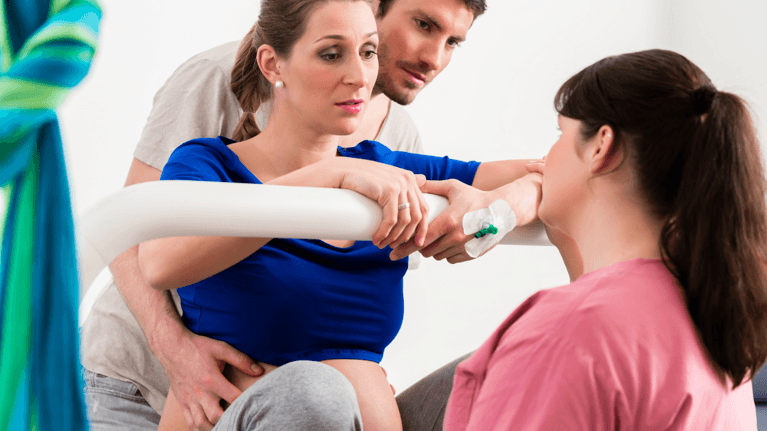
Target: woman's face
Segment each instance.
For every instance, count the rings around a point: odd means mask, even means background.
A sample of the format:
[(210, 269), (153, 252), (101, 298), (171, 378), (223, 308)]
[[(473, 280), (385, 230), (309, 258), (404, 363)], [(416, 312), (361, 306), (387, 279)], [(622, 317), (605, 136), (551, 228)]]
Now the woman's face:
[(288, 59), (279, 62), (280, 73), (285, 87), (276, 91), (276, 98), (289, 109), (294, 118), (307, 124), (314, 130), (324, 134), (341, 135), (351, 134), (359, 128), (377, 76), (378, 64), (376, 53), (378, 42), (376, 23), (370, 6), (364, 1), (349, 2), (341, 1), (331, 1), (320, 6), (312, 12), (306, 24), (306, 31), (294, 46)]
[(578, 211), (579, 204), (583, 203), (586, 193), (589, 168), (586, 162), (581, 156), (582, 145), (580, 133), (582, 122), (560, 115), (558, 119), (559, 128), (562, 132), (560, 138), (551, 148), (545, 159), (542, 188), (542, 199), (539, 209), (539, 216), (544, 223), (551, 225), (567, 233), (571, 232), (569, 222)]

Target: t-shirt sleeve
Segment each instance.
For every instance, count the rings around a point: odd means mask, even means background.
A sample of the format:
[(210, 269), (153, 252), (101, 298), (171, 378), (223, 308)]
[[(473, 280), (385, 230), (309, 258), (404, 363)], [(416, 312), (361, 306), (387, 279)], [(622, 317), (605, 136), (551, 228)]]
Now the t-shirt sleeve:
[(227, 162), (222, 154), (211, 147), (207, 145), (199, 143), (199, 139), (185, 143), (177, 148), (171, 155), (168, 161), (165, 165), (161, 175), (161, 180), (181, 180), (196, 181), (229, 182), (228, 176), (224, 167)]
[(155, 96), (150, 114), (134, 153), (134, 157), (149, 165), (161, 170), (175, 148), (188, 140), (201, 137), (213, 138), (222, 135), (231, 134), (232, 124), (236, 125), (241, 112), (239, 104), (230, 89), (230, 73), (217, 62), (206, 59), (192, 59), (178, 68), (160, 89)]
[(544, 337), (537, 340), (528, 339), (495, 352), (489, 364), (484, 383), (477, 393), (466, 430), (477, 431), (528, 430), (533, 431), (559, 429), (610, 431), (616, 429), (615, 417), (616, 405), (620, 398), (614, 389), (607, 387), (609, 380), (592, 354), (567, 341), (553, 337)]
[(429, 180), (439, 180), (456, 179), (464, 183), (471, 185), (480, 163), (475, 161), (466, 162), (452, 159), (446, 156), (440, 157), (396, 151), (391, 153), (391, 164), (398, 167), (409, 170), (417, 174), (422, 174)]
[(387, 164), (408, 170), (414, 173), (423, 175), (429, 180), (439, 180), (456, 179), (467, 184), (471, 185), (480, 163), (475, 161), (467, 162), (455, 160), (448, 157), (440, 157), (397, 151), (392, 151), (387, 147), (376, 141), (367, 141), (360, 142), (357, 146), (348, 148), (338, 147), (338, 150), (342, 156), (374, 161)]

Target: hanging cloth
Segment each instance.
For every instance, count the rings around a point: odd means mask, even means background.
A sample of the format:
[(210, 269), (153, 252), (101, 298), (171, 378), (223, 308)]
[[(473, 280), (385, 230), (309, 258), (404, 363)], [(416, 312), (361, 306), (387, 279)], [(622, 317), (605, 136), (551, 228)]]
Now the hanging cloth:
[(0, 0), (0, 173), (0, 183), (6, 199), (0, 201), (0, 226), (2, 241), (0, 249), (0, 430), (88, 430), (79, 357), (78, 307), (79, 289), (73, 220), (61, 138), (55, 111), (72, 88), (86, 76), (95, 52), (101, 8), (97, 0)]

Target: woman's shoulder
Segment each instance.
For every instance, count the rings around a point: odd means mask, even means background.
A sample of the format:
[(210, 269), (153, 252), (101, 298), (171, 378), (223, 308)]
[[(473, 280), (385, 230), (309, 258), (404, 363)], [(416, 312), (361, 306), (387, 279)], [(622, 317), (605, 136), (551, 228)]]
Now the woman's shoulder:
[(192, 139), (178, 146), (174, 152), (179, 152), (186, 155), (197, 154), (224, 154), (231, 153), (227, 146), (235, 142), (235, 141), (223, 136), (219, 136), (215, 138), (209, 138), (205, 137)]
[(687, 311), (683, 295), (673, 277), (659, 261), (638, 260), (626, 262), (586, 274), (571, 284), (539, 292), (536, 300), (509, 329), (509, 340), (532, 339), (536, 337), (575, 341), (577, 345), (603, 359), (620, 357), (624, 360), (636, 358), (636, 351), (676, 349), (683, 354), (691, 349), (698, 351), (694, 326)]
[(232, 171), (235, 167), (234, 153), (226, 146), (234, 142), (230, 139), (223, 137), (216, 138), (199, 138), (190, 140), (182, 144), (175, 149), (163, 169), (161, 179), (182, 179), (195, 180), (226, 181), (226, 172)]
[(635, 259), (618, 263), (582, 276), (570, 285), (560, 288), (562, 292), (571, 293), (578, 298), (578, 306), (573, 309), (570, 318), (573, 324), (595, 328), (602, 327), (610, 331), (624, 331), (636, 334), (642, 333), (642, 327), (649, 331), (662, 330), (666, 324), (680, 324), (688, 319), (685, 301), (682, 291), (672, 274), (667, 270), (659, 259)]
[[(559, 337), (575, 342), (583, 352), (588, 352), (597, 361), (607, 364), (622, 364), (608, 367), (618, 381), (630, 381), (642, 370), (652, 367), (655, 374), (643, 376), (652, 381), (660, 377), (672, 379), (675, 374), (689, 371), (688, 375), (700, 375), (709, 373), (705, 352), (698, 340), (696, 327), (687, 309), (684, 294), (673, 276), (658, 259), (637, 259), (617, 264), (603, 271), (584, 275), (575, 282), (561, 289), (562, 298), (556, 298), (556, 289), (552, 290), (551, 301), (575, 299), (575, 304), (560, 320)], [(680, 382), (681, 387), (686, 387), (686, 383)]]
[(583, 315), (587, 315), (586, 311), (593, 310), (599, 315), (606, 314), (608, 319), (623, 315), (623, 321), (634, 319), (643, 320), (658, 313), (665, 313), (665, 319), (678, 319), (687, 315), (686, 305), (683, 293), (676, 279), (659, 259), (635, 259), (615, 264), (582, 276), (567, 288), (583, 291), (583, 299), (581, 309)]

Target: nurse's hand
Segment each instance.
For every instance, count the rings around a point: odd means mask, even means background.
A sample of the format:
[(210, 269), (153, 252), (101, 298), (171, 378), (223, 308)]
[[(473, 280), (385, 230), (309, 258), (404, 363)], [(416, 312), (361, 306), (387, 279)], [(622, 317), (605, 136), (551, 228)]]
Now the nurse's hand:
[(491, 191), (483, 191), (455, 180), (439, 181), (429, 181), (420, 189), (425, 193), (437, 194), (448, 198), (450, 204), (448, 208), (435, 218), (429, 226), (424, 245), (420, 246), (410, 241), (394, 249), (390, 256), (393, 261), (419, 250), (424, 257), (433, 257), (437, 260), (447, 259), (448, 263), (458, 263), (474, 259), (466, 253), (465, 244), (474, 238), (473, 234), (463, 234), (463, 218), (466, 213), (489, 207), (494, 202), (499, 199), (505, 200), (514, 211), (517, 219), (517, 225), (522, 226), (538, 220), (537, 211), (541, 198), (541, 174), (531, 173), (509, 184)]
[[(544, 224), (545, 230), (548, 237), (552, 244), (557, 247), (562, 257), (572, 283), (574, 281), (583, 274), (583, 260), (578, 246), (574, 239), (558, 229), (552, 226)], [(543, 174), (543, 170), (545, 158), (545, 155), (541, 162), (531, 162), (526, 167), (527, 171), (533, 173), (538, 173)]]
[(444, 181), (428, 181), (421, 187), (421, 191), (446, 197), (450, 203), (449, 207), (436, 217), (429, 226), (423, 246), (422, 247), (413, 240), (394, 248), (389, 257), (393, 260), (398, 260), (418, 250), (425, 257), (433, 257), (437, 260), (447, 259), (451, 263), (457, 263), (472, 259), (465, 252), (465, 244), (475, 236), (463, 234), (462, 220), (466, 213), (487, 207), (501, 197), (494, 191), (482, 191), (457, 180), (448, 180)]
[(545, 164), (545, 160), (546, 156), (545, 156), (539, 161), (532, 161), (528, 163), (525, 167), (528, 173), (537, 173), (543, 175), (543, 169)]

